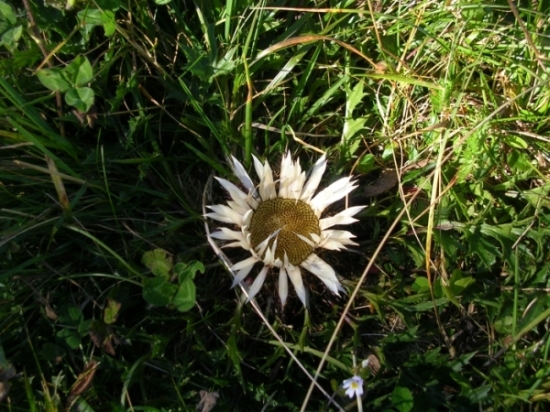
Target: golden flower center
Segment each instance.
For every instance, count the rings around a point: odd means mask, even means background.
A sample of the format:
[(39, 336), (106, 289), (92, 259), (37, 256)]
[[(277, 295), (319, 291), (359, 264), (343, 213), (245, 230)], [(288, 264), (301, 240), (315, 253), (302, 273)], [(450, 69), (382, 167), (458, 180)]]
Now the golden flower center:
[(270, 247), (277, 237), (277, 246), (274, 257), (284, 261), (285, 251), (291, 264), (299, 266), (315, 249), (299, 238), (298, 234), (311, 239), (310, 233), (321, 234), (319, 220), (309, 205), (305, 202), (298, 200), (277, 198), (262, 202), (255, 211), (251, 219), (250, 229), (252, 246), (255, 248), (268, 237), (279, 230), (278, 234), (269, 241)]

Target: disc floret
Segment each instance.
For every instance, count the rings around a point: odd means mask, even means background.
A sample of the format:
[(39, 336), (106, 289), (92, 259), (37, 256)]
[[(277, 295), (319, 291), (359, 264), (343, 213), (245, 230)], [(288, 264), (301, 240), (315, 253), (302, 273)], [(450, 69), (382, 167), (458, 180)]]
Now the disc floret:
[[(297, 200), (276, 198), (262, 202), (254, 212), (251, 221), (250, 230), (252, 247), (256, 249), (261, 242), (272, 235), (269, 246), (274, 242), (276, 236), (277, 244), (273, 255), (282, 261), (286, 252), (289, 262), (293, 265), (300, 265), (315, 249), (311, 234), (320, 235), (319, 220), (311, 208), (305, 201)], [(302, 238), (311, 239), (310, 244)]]

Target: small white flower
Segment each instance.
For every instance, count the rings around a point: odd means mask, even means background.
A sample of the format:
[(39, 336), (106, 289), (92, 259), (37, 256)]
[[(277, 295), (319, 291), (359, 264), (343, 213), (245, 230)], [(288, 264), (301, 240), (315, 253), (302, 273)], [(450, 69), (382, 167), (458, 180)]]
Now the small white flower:
[(344, 380), (343, 387), (346, 391), (345, 390), (346, 395), (353, 399), (354, 396), (361, 397), (363, 393), (363, 379), (356, 375), (351, 378)]
[(360, 212), (365, 206), (350, 207), (330, 217), (323, 217), (323, 213), (329, 205), (343, 198), (358, 186), (351, 177), (341, 178), (316, 194), (327, 163), (324, 155), (317, 161), (308, 175), (303, 172), (299, 163), (293, 160), (288, 152), (282, 159), (279, 178), (275, 180), (269, 162), (262, 163), (254, 156), (254, 167), (260, 183), (255, 185), (241, 163), (233, 157), (232, 162), (233, 170), (245, 191), (225, 179), (217, 178), (222, 187), (227, 191), (231, 198), (226, 205), (207, 206), (212, 211), (205, 216), (231, 225), (238, 230), (222, 227), (210, 237), (226, 242), (224, 247), (239, 247), (249, 252), (251, 256), (231, 266), (236, 275), (233, 286), (237, 285), (247, 277), (256, 263), (264, 265), (248, 290), (250, 300), (258, 293), (270, 269), (275, 268), (279, 273), (279, 297), (283, 306), (288, 296), (288, 279), (292, 283), (300, 300), (306, 305), (306, 291), (302, 277), (302, 268), (314, 274), (335, 294), (343, 290), (333, 268), (315, 253), (316, 249), (340, 250), (356, 243), (352, 240), (355, 236), (347, 231), (332, 229), (338, 225), (348, 225), (357, 221), (353, 216)]

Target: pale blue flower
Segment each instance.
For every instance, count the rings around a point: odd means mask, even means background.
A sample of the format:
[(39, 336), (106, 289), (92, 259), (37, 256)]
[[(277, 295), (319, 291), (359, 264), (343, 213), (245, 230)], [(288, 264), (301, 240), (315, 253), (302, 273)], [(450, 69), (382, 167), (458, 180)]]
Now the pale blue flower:
[(356, 375), (351, 378), (344, 380), (343, 387), (346, 391), (345, 390), (346, 395), (352, 398), (355, 396), (361, 397), (363, 393), (363, 379)]

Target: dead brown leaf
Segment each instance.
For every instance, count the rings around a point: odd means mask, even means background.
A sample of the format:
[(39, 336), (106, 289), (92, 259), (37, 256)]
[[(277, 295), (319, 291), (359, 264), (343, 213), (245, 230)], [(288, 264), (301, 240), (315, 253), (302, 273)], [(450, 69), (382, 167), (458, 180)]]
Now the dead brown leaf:
[(381, 175), (370, 185), (364, 188), (364, 194), (369, 197), (376, 196), (383, 193), (388, 191), (398, 184), (398, 179), (397, 173), (395, 169), (387, 169), (382, 171)]
[(89, 335), (93, 342), (96, 347), (101, 348), (110, 355), (115, 356), (115, 351), (113, 345), (114, 333), (112, 327), (99, 320), (94, 320), (91, 325), (89, 329)]
[(99, 363), (92, 359), (85, 367), (82, 373), (79, 374), (76, 381), (73, 385), (69, 394), (67, 398), (65, 410), (69, 411), (76, 398), (86, 391), (91, 385)]

